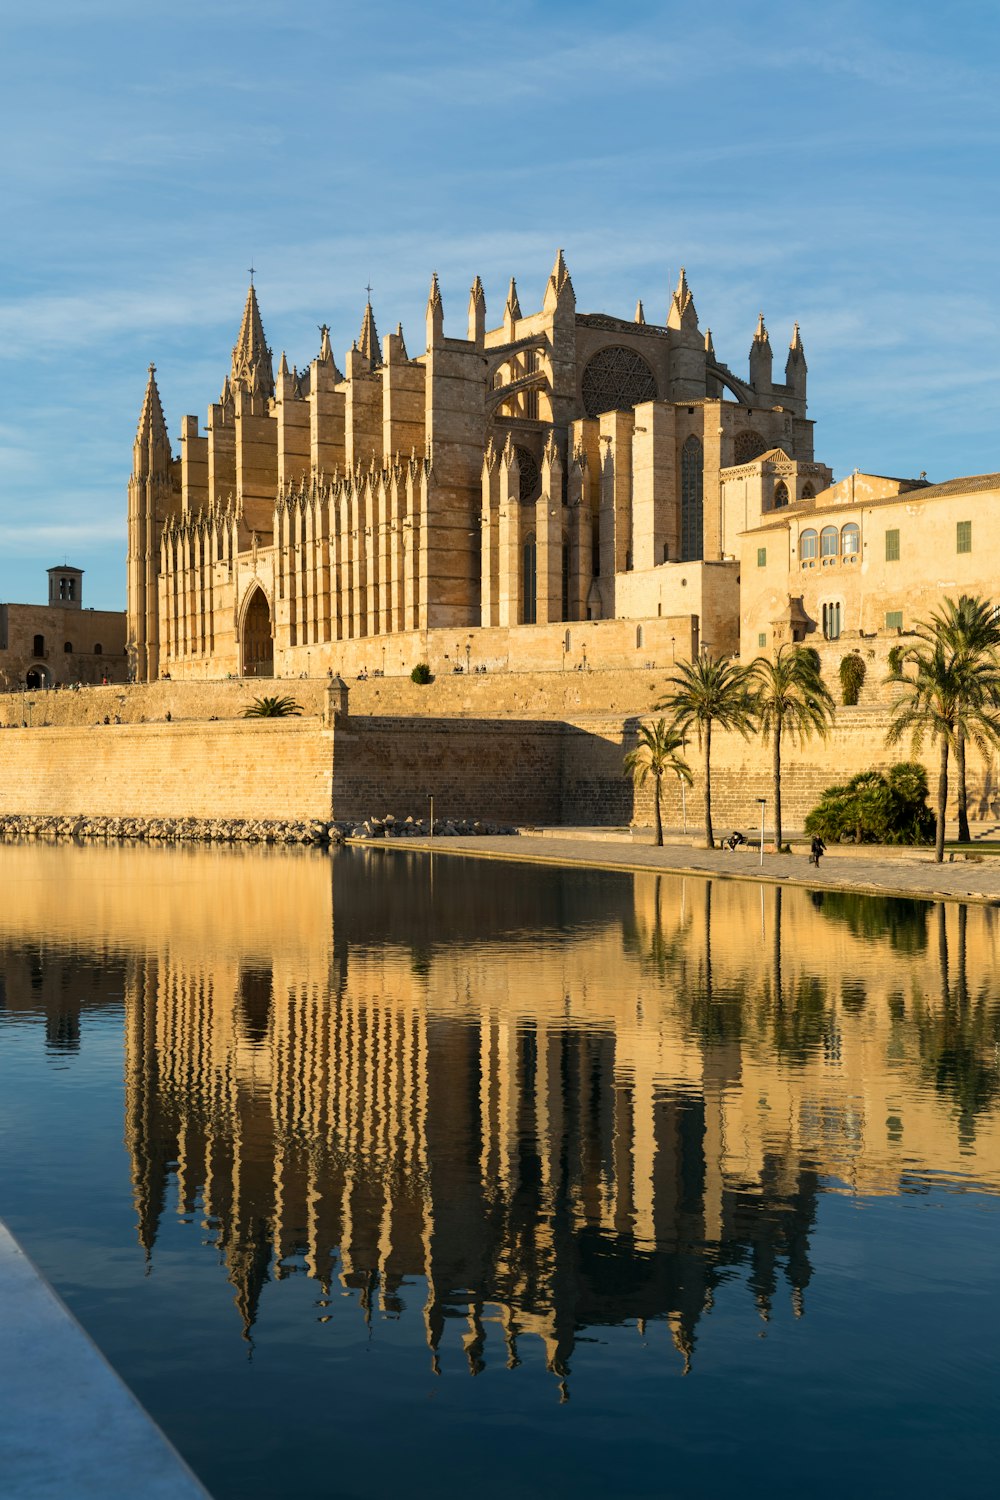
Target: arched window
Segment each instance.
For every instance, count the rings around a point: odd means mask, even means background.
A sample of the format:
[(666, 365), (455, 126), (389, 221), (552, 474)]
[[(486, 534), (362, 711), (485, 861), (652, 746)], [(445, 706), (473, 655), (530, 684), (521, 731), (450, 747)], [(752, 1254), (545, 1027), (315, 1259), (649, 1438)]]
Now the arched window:
[(699, 439), (691, 434), (684, 443), (681, 452), (681, 561), (700, 560), (703, 554), (703, 448)]
[(799, 541), (799, 550), (800, 560), (808, 560), (817, 558), (818, 546), (818, 535), (816, 530), (810, 528), (801, 533)]
[(801, 493), (801, 498), (804, 500), (814, 498), (814, 486), (808, 481), (803, 487)]
[(541, 484), (541, 477), (539, 465), (533, 453), (519, 444), (515, 449), (518, 462), (519, 474), (519, 497), (521, 502), (526, 504), (534, 501), (540, 492)]
[(94, 655), (102, 655), (103, 651), (102, 643), (96, 643), (94, 647)]
[(823, 528), (820, 534), (820, 558), (834, 557), (838, 555), (839, 539), (838, 529), (834, 526), (828, 526)]
[(537, 613), (537, 553), (535, 533), (531, 532), (525, 539), (522, 551), (522, 596), (523, 604), (522, 623), (529, 624), (536, 623)]
[(564, 637), (564, 650), (568, 653), (571, 649), (571, 641), (572, 639), (570, 630), (566, 630)]
[(778, 481), (774, 490), (774, 508), (786, 507), (789, 503), (789, 493), (787, 485), (782, 481)]
[(642, 625), (636, 627), (636, 649), (642, 649), (644, 642), (644, 633)]
[(45, 653), (45, 649), (44, 636), (40, 634), (36, 634), (33, 639), (32, 655), (36, 657), (43, 657)]
[(72, 654), (73, 650), (72, 642), (66, 641), (64, 644), (64, 654)]
[(563, 534), (561, 550), (561, 618), (566, 619), (570, 618), (570, 551), (568, 538)]
[(845, 558), (856, 556), (860, 550), (860, 533), (859, 526), (854, 522), (846, 524), (842, 529), (840, 545), (841, 555)]
[(837, 601), (822, 604), (822, 626), (824, 637), (829, 640), (838, 640), (841, 633), (841, 603)]

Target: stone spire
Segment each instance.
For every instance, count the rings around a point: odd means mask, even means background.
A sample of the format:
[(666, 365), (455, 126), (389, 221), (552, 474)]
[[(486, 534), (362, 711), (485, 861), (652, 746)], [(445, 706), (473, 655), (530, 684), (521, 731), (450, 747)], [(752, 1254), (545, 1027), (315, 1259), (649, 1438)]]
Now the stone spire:
[(506, 340), (511, 343), (516, 335), (516, 322), (522, 316), (518, 298), (515, 278), (511, 277), (508, 295), (504, 311), (504, 327)]
[(468, 318), (468, 340), (481, 347), (485, 338), (486, 312), (486, 303), (483, 285), (477, 274), (470, 290), (470, 296)]
[(172, 457), (167, 429), (155, 376), (155, 365), (150, 364), (148, 368), (148, 379), (134, 445), (134, 474), (139, 475), (167, 475)]
[(382, 355), (372, 308), (370, 297), (366, 304), (357, 346), (363, 357), (367, 360), (369, 367), (373, 370), (382, 363)]
[(785, 368), (785, 382), (795, 395), (802, 400), (803, 408), (799, 415), (804, 415), (807, 380), (807, 365), (798, 322), (795, 322)]
[(319, 360), (324, 363), (330, 364), (334, 363), (329, 327), (328, 325), (324, 324), (320, 326), (321, 338), (321, 343), (319, 356)]
[(241, 386), (252, 394), (258, 394), (267, 399), (274, 395), (274, 382), (270, 349), (266, 342), (254, 286), (251, 282), (247, 297), (238, 339), (233, 351), (232, 364), (232, 385)]
[(640, 299), (637, 300), (634, 319), (635, 323), (644, 325), (646, 321), (644, 312), (643, 301)]
[(705, 339), (705, 349), (706, 357), (715, 361), (716, 354), (712, 337), (712, 332), (710, 328), (706, 330)]
[(681, 267), (677, 288), (673, 293), (667, 320), (667, 327), (679, 330), (698, 331), (698, 319), (691, 291), (687, 283), (685, 267)]
[(762, 311), (758, 321), (749, 356), (750, 376), (750, 383), (755, 391), (763, 393), (771, 391), (773, 378), (772, 371), (773, 355)]
[[(553, 311), (564, 302), (569, 302), (575, 309), (575, 293), (565, 260), (562, 248), (557, 251), (556, 258), (547, 285), (543, 305), (544, 310)], [(520, 309), (516, 315), (520, 317)]]
[(426, 312), (427, 348), (443, 342), (443, 303), (437, 274), (435, 270), (432, 277)]

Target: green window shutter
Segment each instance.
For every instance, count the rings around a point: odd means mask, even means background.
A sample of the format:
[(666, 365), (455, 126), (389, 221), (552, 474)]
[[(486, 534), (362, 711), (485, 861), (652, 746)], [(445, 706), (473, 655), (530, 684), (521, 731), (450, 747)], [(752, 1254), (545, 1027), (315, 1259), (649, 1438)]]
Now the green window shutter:
[(760, 632), (758, 635), (758, 648), (765, 648), (767, 643), (767, 637), (766, 632)]
[(972, 521), (961, 521), (956, 523), (956, 549), (958, 553), (972, 553)]
[(762, 547), (757, 549), (757, 567), (766, 567), (767, 555), (766, 548)]
[(900, 557), (900, 533), (898, 528), (890, 529), (885, 532), (885, 555), (886, 561), (898, 561)]
[(887, 612), (885, 618), (885, 628), (889, 630), (894, 629), (902, 629), (903, 625), (903, 611), (895, 611)]

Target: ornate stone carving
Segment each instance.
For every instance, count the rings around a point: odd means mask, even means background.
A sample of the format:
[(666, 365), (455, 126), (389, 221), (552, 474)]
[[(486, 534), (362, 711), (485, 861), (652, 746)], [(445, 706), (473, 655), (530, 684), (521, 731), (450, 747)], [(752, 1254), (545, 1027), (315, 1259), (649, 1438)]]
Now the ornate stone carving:
[(629, 410), (639, 403), (657, 398), (658, 393), (655, 376), (646, 361), (636, 352), (623, 346), (611, 346), (600, 351), (591, 358), (583, 372), (582, 387), (583, 403), (588, 416), (595, 417), (612, 410)]

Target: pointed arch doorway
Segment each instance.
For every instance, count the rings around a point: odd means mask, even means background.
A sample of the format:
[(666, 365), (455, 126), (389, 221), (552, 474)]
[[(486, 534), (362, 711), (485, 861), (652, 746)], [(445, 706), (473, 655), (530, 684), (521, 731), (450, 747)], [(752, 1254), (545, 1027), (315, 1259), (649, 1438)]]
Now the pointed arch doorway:
[(264, 591), (258, 586), (252, 592), (244, 613), (241, 644), (242, 672), (244, 676), (263, 677), (272, 677), (274, 670), (272, 621), (270, 608)]

